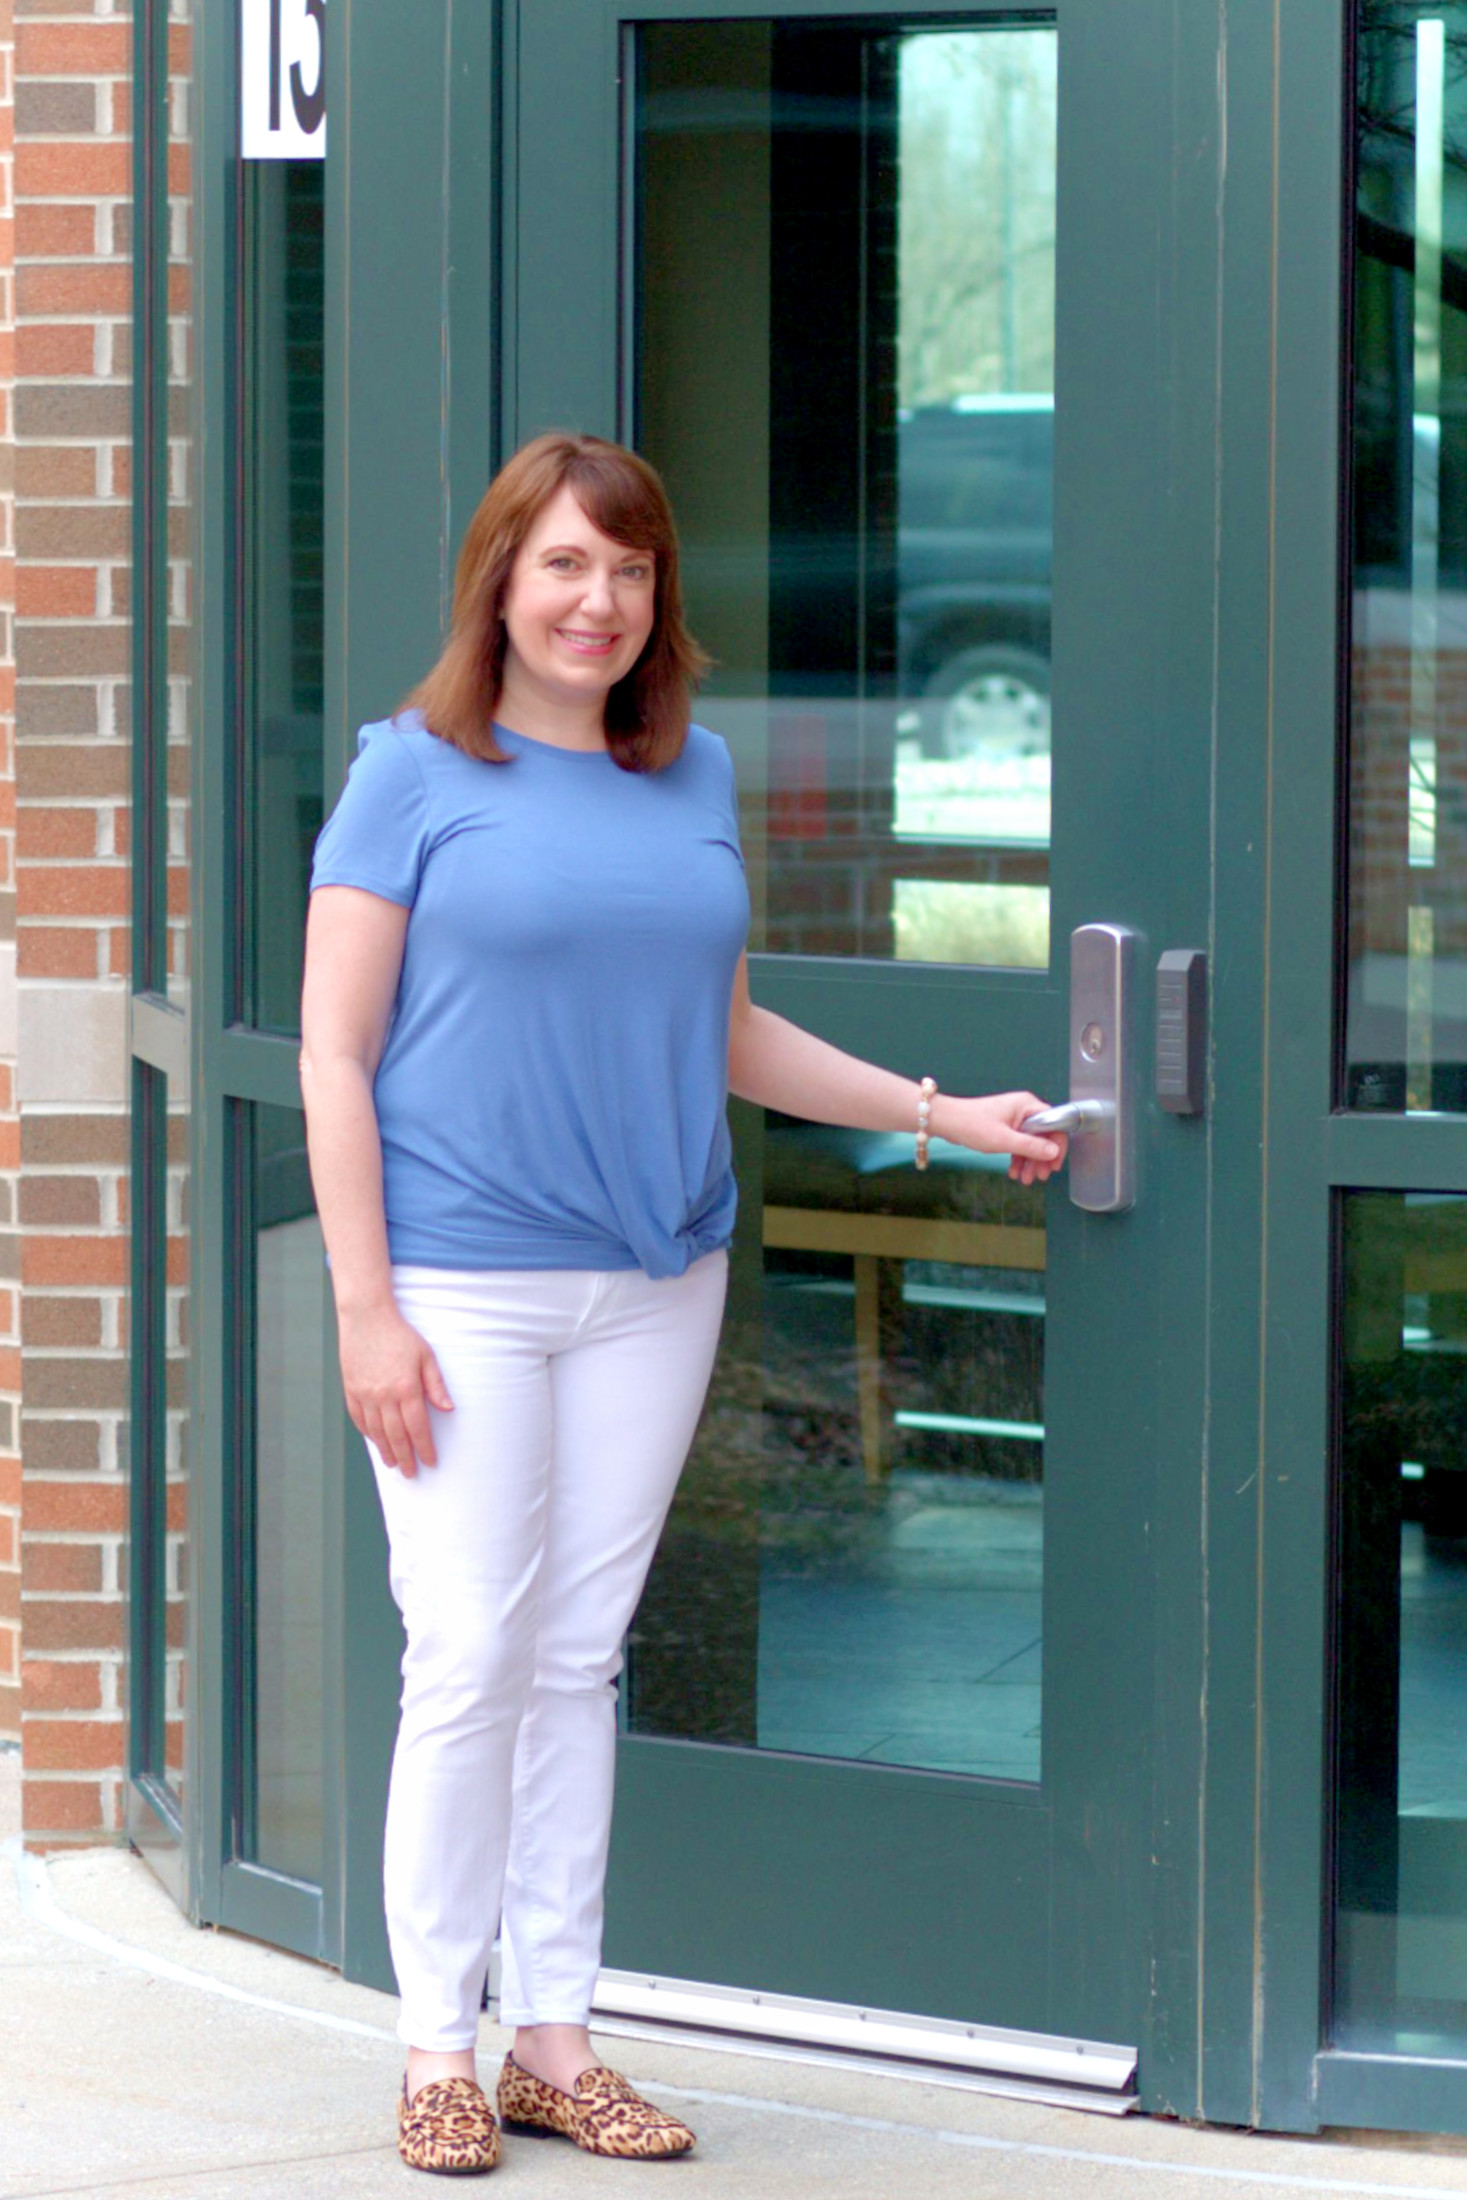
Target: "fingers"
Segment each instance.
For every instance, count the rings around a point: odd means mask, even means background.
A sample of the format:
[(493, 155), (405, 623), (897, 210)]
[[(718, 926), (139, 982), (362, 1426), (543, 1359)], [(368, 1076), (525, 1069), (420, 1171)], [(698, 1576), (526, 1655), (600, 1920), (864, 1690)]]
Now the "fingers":
[(431, 1352), (425, 1349), (423, 1363), (423, 1388), (429, 1404), (439, 1411), (453, 1411), (453, 1403), (436, 1360)]
[(366, 1433), (374, 1444), (384, 1463), (397, 1469), (408, 1479), (417, 1473), (418, 1459), (404, 1417), (403, 1409), (394, 1399), (368, 1409)]
[[(383, 1462), (410, 1478), (416, 1474), (419, 1465), (436, 1466), (437, 1456), (428, 1406), (422, 1388), (402, 1396), (368, 1399), (347, 1393), (348, 1412), (355, 1426), (375, 1448)], [(438, 1389), (447, 1396), (439, 1374)]]
[(395, 1315), (390, 1320), (342, 1325), (343, 1385), (350, 1419), (376, 1450), (382, 1462), (411, 1479), (420, 1467), (438, 1464), (431, 1412), (453, 1410), (452, 1400), (435, 1357), (421, 1336)]
[(1067, 1143), (1065, 1134), (1058, 1132), (1026, 1132), (1022, 1126), (1028, 1118), (1045, 1110), (1049, 1104), (1031, 1092), (1021, 1092), (1007, 1096), (1005, 1110), (1012, 1135), (1012, 1151), (1052, 1167), (1058, 1166), (1063, 1160)]
[(1010, 1130), (1010, 1149), (1014, 1157), (1010, 1167), (1010, 1176), (1027, 1185), (1036, 1181), (1046, 1182), (1054, 1171), (1063, 1165), (1069, 1141), (1065, 1133), (1027, 1133), (1020, 1127), (1027, 1118), (1043, 1110), (1048, 1104), (1034, 1093), (1022, 1092), (1008, 1096), (1007, 1108)]
[(435, 1466), (437, 1461), (429, 1414), (422, 1394), (403, 1402), (402, 1413), (405, 1434), (416, 1457), (424, 1466)]

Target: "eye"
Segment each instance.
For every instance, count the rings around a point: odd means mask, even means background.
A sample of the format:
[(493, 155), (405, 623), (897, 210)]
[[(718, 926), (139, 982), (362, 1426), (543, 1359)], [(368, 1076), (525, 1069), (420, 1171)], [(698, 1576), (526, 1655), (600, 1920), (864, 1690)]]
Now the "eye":
[(547, 561), (548, 566), (554, 570), (574, 570), (576, 561), (569, 553), (558, 553), (551, 556)]
[(639, 561), (632, 561), (624, 565), (621, 569), (623, 575), (627, 578), (634, 581), (645, 581), (651, 577), (652, 569), (649, 563)]

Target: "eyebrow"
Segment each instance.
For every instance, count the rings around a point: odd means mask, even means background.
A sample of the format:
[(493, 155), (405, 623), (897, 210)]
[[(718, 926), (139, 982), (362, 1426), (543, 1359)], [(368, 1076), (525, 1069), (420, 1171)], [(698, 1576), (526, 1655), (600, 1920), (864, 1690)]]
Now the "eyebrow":
[[(586, 554), (586, 544), (573, 542), (548, 545), (538, 554), (543, 557), (561, 554), (568, 551), (580, 555)], [(624, 556), (654, 560), (656, 553), (649, 549), (640, 549), (625, 545)]]

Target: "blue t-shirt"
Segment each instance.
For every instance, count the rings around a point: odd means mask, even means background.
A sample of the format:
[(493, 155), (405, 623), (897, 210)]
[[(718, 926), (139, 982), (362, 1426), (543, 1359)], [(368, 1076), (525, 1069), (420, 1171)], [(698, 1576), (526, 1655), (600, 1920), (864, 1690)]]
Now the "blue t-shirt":
[(731, 759), (721, 738), (695, 725), (677, 761), (656, 774), (624, 772), (607, 754), (570, 751), (496, 728), (510, 762), (486, 763), (437, 738), (411, 713), (364, 728), (346, 786), (316, 845), (312, 884), (360, 887), (410, 910), (398, 996), (375, 1083), (390, 1254), (395, 1263), (463, 1269), (642, 1269), (652, 1278), (675, 1275), (731, 1237), (736, 1199), (726, 1115), (729, 997), (749, 918)]

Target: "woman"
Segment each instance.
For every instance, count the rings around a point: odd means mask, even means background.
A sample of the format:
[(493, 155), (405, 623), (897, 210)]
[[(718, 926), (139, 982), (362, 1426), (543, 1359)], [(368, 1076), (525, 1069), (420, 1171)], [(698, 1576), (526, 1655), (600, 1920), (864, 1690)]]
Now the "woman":
[(440, 660), (395, 720), (371, 727), (315, 856), (304, 991), (302, 1073), (313, 1178), (333, 1275), (346, 1403), (373, 1456), (407, 1642), (385, 1843), (386, 1908), (407, 2052), (398, 2146), (409, 2165), (457, 2174), (494, 2167), (500, 2134), (475, 2074), (474, 2046), (489, 1949), (503, 1912), (502, 2020), (517, 2030), (497, 2091), (505, 2128), (564, 2133), (590, 2152), (661, 2158), (688, 2151), (694, 2136), (596, 2061), (586, 2027), (599, 1958), (621, 1648), (697, 1421), (717, 1344), (734, 1207), (725, 1093), (824, 1122), (917, 1133), (920, 1164), (929, 1134), (1012, 1157), (1011, 1172), (1028, 1184), (1061, 1163), (1065, 1142), (1017, 1128), (1041, 1103), (1029, 1092), (959, 1100), (848, 1056), (751, 1002), (743, 963), (748, 914), (728, 750), (688, 717), (701, 657), (683, 623), (674, 527), (658, 477), (633, 454), (595, 438), (548, 435), (523, 448), (489, 487), (459, 559), (452, 630)]

